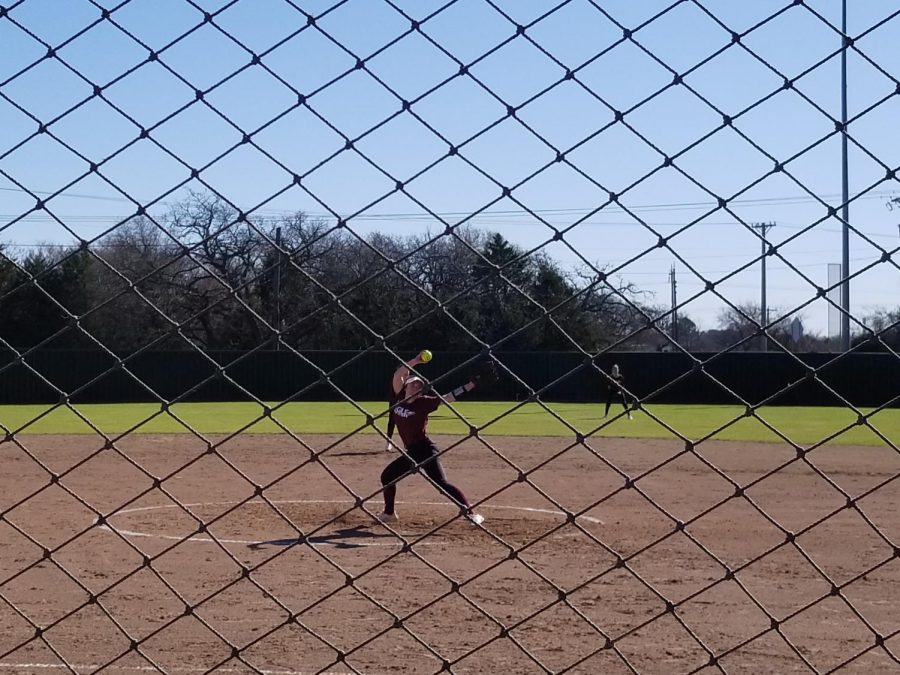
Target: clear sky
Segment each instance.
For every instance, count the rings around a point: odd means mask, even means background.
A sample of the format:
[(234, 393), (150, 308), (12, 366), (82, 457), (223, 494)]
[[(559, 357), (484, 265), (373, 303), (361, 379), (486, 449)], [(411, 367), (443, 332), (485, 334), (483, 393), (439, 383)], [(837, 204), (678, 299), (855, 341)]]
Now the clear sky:
[[(767, 298), (770, 309), (788, 311), (815, 297), (815, 285), (826, 285), (826, 264), (841, 261), (841, 222), (827, 210), (841, 205), (840, 83), (841, 3), (836, 0), (680, 0), (491, 0), (348, 0), (344, 2), (295, 0), (2, 0), (0, 35), (0, 241), (19, 246), (97, 238), (143, 205), (158, 214), (189, 189), (217, 191), (240, 209), (264, 214), (301, 210), (328, 218), (345, 217), (356, 232), (435, 233), (458, 221), (500, 232), (519, 247), (539, 247), (567, 266), (588, 262), (611, 270), (669, 305), (669, 269), (674, 262), (680, 303), (701, 293), (680, 310), (703, 327), (714, 327), (725, 302), (703, 289), (707, 279), (732, 303), (760, 302), (760, 246), (753, 224), (775, 222), (766, 235), (781, 254), (767, 261)], [(877, 307), (896, 307), (900, 282), (896, 257), (879, 264), (882, 253), (900, 246), (900, 209), (885, 208), (900, 186), (887, 172), (900, 168), (900, 7), (891, 0), (848, 1), (848, 87), (851, 274), (873, 265), (851, 281), (851, 311), (858, 317)], [(827, 306), (819, 299), (799, 314), (809, 331), (827, 332)], [(667, 247), (656, 248), (659, 234), (669, 238)]]

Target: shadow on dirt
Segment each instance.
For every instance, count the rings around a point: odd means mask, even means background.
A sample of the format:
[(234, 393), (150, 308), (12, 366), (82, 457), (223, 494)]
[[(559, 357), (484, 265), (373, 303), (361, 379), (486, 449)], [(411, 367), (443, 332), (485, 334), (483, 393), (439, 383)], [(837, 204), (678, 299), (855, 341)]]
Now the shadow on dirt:
[(302, 537), (270, 540), (251, 543), (246, 546), (252, 550), (260, 550), (267, 546), (281, 546), (285, 547), (305, 544), (314, 545), (331, 545), (337, 548), (358, 548), (367, 546), (367, 543), (357, 543), (352, 540), (370, 540), (388, 538), (394, 538), (393, 534), (371, 532), (366, 526), (353, 526), (355, 527), (341, 529), (331, 533)]

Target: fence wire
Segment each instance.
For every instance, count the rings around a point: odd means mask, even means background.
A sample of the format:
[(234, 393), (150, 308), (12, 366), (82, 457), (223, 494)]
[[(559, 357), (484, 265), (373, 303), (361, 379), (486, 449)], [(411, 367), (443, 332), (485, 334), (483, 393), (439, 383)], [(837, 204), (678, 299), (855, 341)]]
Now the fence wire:
[[(877, 147), (858, 141), (852, 130), (897, 104), (900, 87), (895, 56), (865, 49), (872, 35), (897, 43), (898, 9), (845, 36), (820, 2), (771, 2), (743, 29), (732, 27), (720, 2), (676, 0), (636, 14), (617, 3), (573, 0), (528, 5), (480, 0), (426, 3), (378, 2), (168, 2), (78, 2), (76, 23), (47, 21), (57, 7), (34, 0), (0, 5), (0, 41), (25, 46), (4, 57), (0, 95), (10, 131), (0, 147), (4, 199), (2, 263), (18, 280), (0, 287), (7, 308), (27, 291), (52, 306), (64, 322), (32, 344), (1, 341), (10, 358), (0, 374), (23, 367), (58, 398), (21, 425), (3, 424), (3, 456), (39, 469), (41, 479), (2, 502), (3, 548), (24, 552), (4, 561), (0, 592), (8, 638), (0, 644), (0, 664), (6, 670), (84, 672), (388, 672), (394, 655), (385, 650), (377, 668), (361, 657), (388, 636), (421, 654), (409, 672), (478, 672), (481, 654), (510, 649), (510, 672), (614, 672), (749, 672), (772, 657), (772, 671), (824, 672), (900, 669), (898, 623), (875, 620), (857, 590), (860, 581), (876, 577), (887, 602), (897, 590), (897, 532), (866, 511), (866, 498), (896, 494), (896, 472), (855, 493), (836, 481), (817, 459), (842, 433), (868, 428), (895, 461), (900, 448), (870, 418), (897, 404), (897, 396), (872, 410), (860, 408), (822, 377), (864, 343), (816, 368), (806, 364), (776, 327), (817, 301), (842, 314), (847, 309), (794, 256), (808, 235), (838, 221), (872, 252), (871, 259), (840, 280), (854, 282), (876, 268), (897, 270), (896, 250), (841, 214), (843, 208), (896, 188), (897, 166)], [(363, 492), (331, 457), (364, 431), (380, 433), (388, 410), (374, 415), (335, 382), (375, 351), (387, 351), (398, 365), (408, 358), (398, 341), (437, 322), (465, 338), (474, 355), (434, 383), (441, 388), (487, 357), (526, 394), (482, 424), (473, 424), (456, 404), (449, 410), (471, 433), (448, 444), (442, 455), (473, 442), (513, 479), (497, 483), (478, 500), (483, 504), (525, 485), (562, 517), (524, 542), (484, 523), (486, 559), (462, 578), (422, 551), (459, 523), (461, 517), (438, 518), (414, 534), (388, 527), (395, 550), (370, 564), (352, 566), (320, 542), (361, 511), (374, 525), (381, 490)], [(589, 369), (603, 383), (611, 378), (596, 362), (648, 333), (692, 362), (693, 369), (634, 401), (633, 409), (680, 448), (632, 474), (609, 456), (602, 433), (626, 414), (598, 421), (588, 433), (551, 402), (553, 386)], [(805, 381), (817, 381), (854, 417), (816, 444), (800, 443), (758, 410)], [(763, 338), (769, 350), (789, 355), (806, 376), (761, 401), (747, 400), (711, 372), (710, 366)], [(646, 404), (699, 372), (744, 412), (693, 438)], [(75, 401), (104, 378), (125, 373), (159, 409), (121, 433), (111, 434)], [(845, 122), (805, 86), (846, 54), (878, 74), (886, 87)], [(716, 355), (697, 357), (673, 335), (676, 317), (711, 297), (753, 328)], [(795, 189), (821, 213), (773, 245), (740, 206), (774, 177)], [(790, 270), (804, 285), (804, 299), (763, 320), (722, 288), (768, 260)], [(704, 453), (714, 440), (750, 419), (772, 433), (785, 453), (750, 480), (734, 475)], [(799, 471), (830, 486), (840, 502), (797, 530), (755, 494), (755, 488)], [(281, 419), (287, 406), (324, 387), (367, 420), (360, 428), (319, 445)], [(552, 333), (584, 362), (535, 388), (503, 360), (504, 348), (537, 329)], [(616, 281), (637, 263), (663, 251), (695, 282), (696, 292), (656, 312)], [(282, 402), (266, 402), (232, 374), (256, 352), (280, 349), (317, 373)], [(175, 404), (192, 399), (211, 380), (224, 380), (257, 411), (236, 430), (215, 438), (179, 414)], [(865, 159), (867, 180), (843, 203), (822, 195), (796, 166), (839, 139)], [(535, 406), (569, 434), (534, 466), (524, 466), (490, 431), (526, 406)], [(728, 486), (686, 520), (647, 489), (647, 480), (688, 459)], [(785, 91), (817, 119), (822, 133), (786, 152), (759, 141), (745, 124)], [(195, 351), (211, 372), (173, 400), (144, 383), (132, 364), (143, 354), (174, 345)], [(678, 244), (713, 216), (732, 218), (749, 253), (728, 272), (711, 274)], [(775, 533), (752, 556), (732, 561), (692, 527), (738, 505)], [(296, 543), (250, 563), (216, 530), (252, 504), (262, 507)], [(74, 334), (80, 346), (107, 354), (112, 367), (69, 391), (33, 365), (32, 356)], [(739, 589), (740, 606), (765, 618), (749, 633), (723, 646), (687, 610), (693, 601), (726, 587)], [(493, 259), (466, 232), (500, 208), (513, 209), (540, 227), (540, 236), (506, 260)], [(577, 452), (618, 484), (575, 507), (541, 485), (540, 473)], [(562, 251), (591, 275), (579, 292), (546, 301), (523, 283), (516, 270), (550, 251)], [(260, 422), (272, 423), (297, 452), (293, 465), (261, 479), (227, 451)], [(309, 529), (280, 501), (278, 487), (314, 470), (329, 478), (344, 502)], [(514, 561), (543, 594), (521, 617), (508, 621), (472, 590)], [(744, 574), (792, 556), (794, 573), (813, 574), (816, 590), (785, 613), (774, 610)], [(724, 130), (753, 150), (759, 171), (732, 189), (690, 160)], [(801, 541), (850, 516), (876, 552), (840, 574)], [(128, 449), (128, 442), (159, 418), (174, 420), (198, 451), (161, 471)], [(704, 204), (672, 231), (638, 207), (664, 170), (704, 197)], [(684, 597), (671, 594), (641, 565), (649, 552), (664, 557), (689, 544), (711, 570), (703, 584)], [(652, 155), (651, 167), (617, 186), (579, 160), (585, 147), (625, 133), (633, 152)], [(166, 557), (197, 536), (209, 542), (230, 572), (216, 583), (190, 589), (172, 580)], [(93, 450), (61, 469), (29, 429), (64, 411), (92, 431)], [(350, 324), (363, 346), (337, 368), (321, 367), (294, 336), (336, 316)], [(665, 523), (626, 552), (585, 519), (624, 498), (637, 500), (648, 521)], [(316, 597), (297, 597), (262, 580), (300, 547), (339, 581)], [(387, 326), (370, 325), (356, 308), (358, 296), (388, 278), (420, 298), (422, 311)], [(601, 348), (582, 342), (564, 318), (598, 293), (633, 320)], [(523, 194), (561, 168), (599, 196), (592, 207), (561, 219)], [(256, 343), (225, 361), (214, 359), (196, 330), (227, 305), (256, 327)], [(579, 593), (597, 584), (617, 584), (649, 597), (654, 611), (625, 628), (582, 604)], [(239, 496), (211, 516), (173, 484), (214, 459), (240, 485)], [(625, 258), (596, 261), (578, 236), (611, 210), (642, 231), (639, 246)], [(414, 264), (442, 244), (482, 265), (486, 273), (439, 294), (414, 273)], [(141, 508), (148, 498), (161, 498), (183, 527), (152, 553), (112, 520)], [(737, 55), (758, 67), (762, 93), (735, 110), (702, 84), (701, 75), (712, 66), (727, 69)], [(443, 590), (403, 610), (369, 582), (401, 561), (416, 563)], [(400, 196), (428, 225), (412, 245), (399, 251), (371, 233), (372, 211)], [(562, 533), (583, 539), (594, 557), (583, 577), (570, 585), (529, 557)], [(149, 310), (158, 329), (124, 353), (96, 334), (93, 321), (128, 306)], [(463, 305), (486, 287), (528, 309), (523, 319), (498, 338), (467, 318)], [(260, 597), (280, 618), (248, 638), (238, 639), (212, 609), (241, 593)], [(441, 184), (449, 161), (477, 180), (478, 205), (450, 214), (416, 188), (425, 179)], [(810, 43), (803, 68), (780, 68), (765, 47), (769, 33), (789, 16), (828, 43)], [(345, 237), (368, 262), (349, 283), (331, 285), (304, 253), (326, 248), (334, 235)], [(87, 261), (106, 282), (109, 293), (92, 305), (76, 307), (48, 283), (75, 261)], [(276, 274), (293, 278), (316, 302), (287, 318), (252, 301), (248, 291)], [(833, 636), (849, 631), (859, 639), (825, 662), (789, 628), (793, 619), (834, 614)], [(178, 607), (148, 630), (136, 626), (117, 598), (137, 578), (152, 579), (162, 602)], [(128, 550), (127, 563), (100, 583), (66, 553), (100, 535)], [(587, 132), (561, 142), (535, 109), (565, 88), (590, 120)], [(288, 196), (322, 214), (299, 248), (277, 239), (268, 219)], [(477, 637), (450, 647), (419, 629), (419, 620), (461, 605), (481, 627)], [(440, 64), (440, 77), (418, 87), (379, 66), (412, 40)], [(654, 138), (645, 121), (661, 114), (657, 103), (680, 96), (697, 119), (680, 121), (697, 134), (675, 147)], [(107, 507), (77, 487), (83, 469), (102, 479), (109, 462), (130, 467), (133, 485), (128, 496)], [(38, 223), (74, 243), (40, 269), (25, 264), (15, 237)], [(653, 64), (659, 84), (645, 93), (600, 86), (591, 69), (616, 68), (624, 60)], [(318, 613), (349, 593), (378, 621), (359, 623), (351, 641), (322, 629)], [(120, 207), (93, 236), (68, 212), (66, 198), (93, 188)], [(224, 210), (201, 230), (176, 229), (162, 211), (189, 191)], [(146, 86), (141, 73), (152, 65), (160, 87), (142, 94), (178, 102), (153, 122), (123, 103), (118, 88)], [(240, 245), (241, 236), (261, 242), (260, 265), (243, 277), (211, 262), (210, 249)], [(462, 138), (437, 117), (431, 100), (459, 95), (460, 81), (478, 94)], [(151, 285), (169, 275), (195, 278), (206, 302), (180, 314)], [(19, 591), (41, 572), (55, 578), (54, 590), (76, 600), (45, 622), (34, 601)], [(296, 160), (266, 139), (300, 113), (320, 130)], [(138, 221), (151, 245), (140, 269), (119, 265), (111, 238)], [(52, 497), (65, 510), (88, 514), (82, 525), (51, 534), (25, 517)], [(526, 50), (555, 74), (517, 89), (510, 82), (529, 81), (528, 63), (497, 78), (491, 63), (509, 50)], [(84, 614), (95, 613), (114, 626), (113, 648), (86, 664)], [(492, 169), (488, 157), (509, 151), (494, 135), (511, 125), (530, 157), (516, 172)], [(255, 202), (222, 187), (222, 166), (271, 177)], [(151, 153), (171, 167), (155, 195), (133, 175), (133, 152)], [(396, 158), (381, 153), (378, 138), (400, 120), (414, 121), (434, 152), (420, 152), (417, 137), (394, 138)], [(22, 157), (39, 167), (63, 155), (77, 167), (47, 191), (40, 172), (21, 170)], [(199, 149), (173, 143), (172, 123), (197, 133), (214, 124), (219, 146)], [(681, 55), (701, 21), (716, 33), (716, 47), (687, 65)], [(351, 169), (369, 183), (346, 207), (335, 202), (331, 186)], [(872, 326), (850, 313), (855, 330), (897, 358), (887, 337), (898, 323)], [(200, 624), (215, 645), (202, 661), (182, 632), (186, 617)], [(315, 40), (330, 56), (322, 62), (286, 62), (283, 50)], [(254, 77), (263, 77), (279, 90), (270, 102), (235, 96)], [(651, 45), (682, 11), (690, 16), (664, 55)], [(528, 638), (536, 618), (549, 622), (546, 638), (567, 651), (554, 656)], [(287, 632), (304, 636), (305, 652), (273, 654), (272, 639)], [(587, 40), (572, 22), (576, 11), (605, 25), (604, 39)], [(100, 104), (129, 129), (97, 129), (89, 121)], [(553, 29), (571, 33), (579, 49), (563, 54), (546, 37)], [(636, 659), (628, 639), (647, 634), (659, 647)], [(185, 49), (201, 37), (202, 76), (194, 76)], [(358, 34), (377, 6), (379, 21), (391, 21), (390, 39), (372, 23), (368, 40)], [(183, 646), (182, 665), (160, 656), (160, 641)], [(252, 23), (268, 11), (279, 15), (278, 34)], [(405, 61), (398, 72), (412, 80), (426, 65)], [(441, 22), (460, 16), (471, 40)], [(664, 637), (674, 628), (679, 635), (675, 654)], [(747, 649), (764, 659), (743, 666)], [(239, 8), (250, 23), (229, 18)]]

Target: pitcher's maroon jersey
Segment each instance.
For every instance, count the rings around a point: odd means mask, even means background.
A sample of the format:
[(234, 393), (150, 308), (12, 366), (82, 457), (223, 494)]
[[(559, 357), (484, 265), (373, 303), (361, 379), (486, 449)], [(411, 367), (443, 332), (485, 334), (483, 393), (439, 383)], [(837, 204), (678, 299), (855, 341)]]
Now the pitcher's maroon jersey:
[(407, 448), (416, 443), (427, 439), (427, 430), (428, 415), (439, 407), (441, 401), (438, 397), (429, 395), (421, 395), (411, 401), (403, 401), (394, 406), (391, 414), (403, 443)]

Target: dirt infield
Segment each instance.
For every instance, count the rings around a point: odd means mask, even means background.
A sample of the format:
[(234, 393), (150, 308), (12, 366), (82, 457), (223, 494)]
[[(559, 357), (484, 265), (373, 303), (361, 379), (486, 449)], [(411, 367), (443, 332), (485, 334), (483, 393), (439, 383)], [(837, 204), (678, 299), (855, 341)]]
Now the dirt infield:
[[(58, 484), (14, 442), (1, 444), (6, 467), (0, 482), (0, 672), (43, 673), (95, 670), (112, 662), (103, 672), (434, 673), (500, 673), (774, 673), (828, 671), (850, 659), (842, 673), (900, 672), (900, 565), (894, 545), (900, 542), (900, 457), (890, 448), (822, 447), (768, 475), (797, 456), (788, 446), (706, 442), (689, 454), (679, 442), (619, 440), (588, 441), (595, 453), (557, 438), (489, 438), (496, 453), (473, 438), (453, 448), (442, 458), (449, 478), (482, 506), (484, 528), (469, 525), (421, 476), (408, 477), (400, 486), (396, 533), (378, 523), (353, 501), (360, 494), (370, 514), (380, 511), (378, 475), (391, 457), (374, 438), (304, 437), (307, 448), (286, 436), (244, 436), (222, 443), (212, 455), (202, 439), (182, 436), (131, 436), (95, 456), (99, 442), (89, 437), (32, 436), (16, 439), (49, 470), (63, 475)], [(85, 504), (104, 514), (115, 513), (103, 524)], [(145, 472), (165, 478), (157, 488)], [(436, 437), (442, 448), (458, 439)], [(862, 498), (848, 509), (846, 495)], [(736, 497), (734, 483), (749, 487)], [(254, 484), (267, 486), (260, 498)]]

